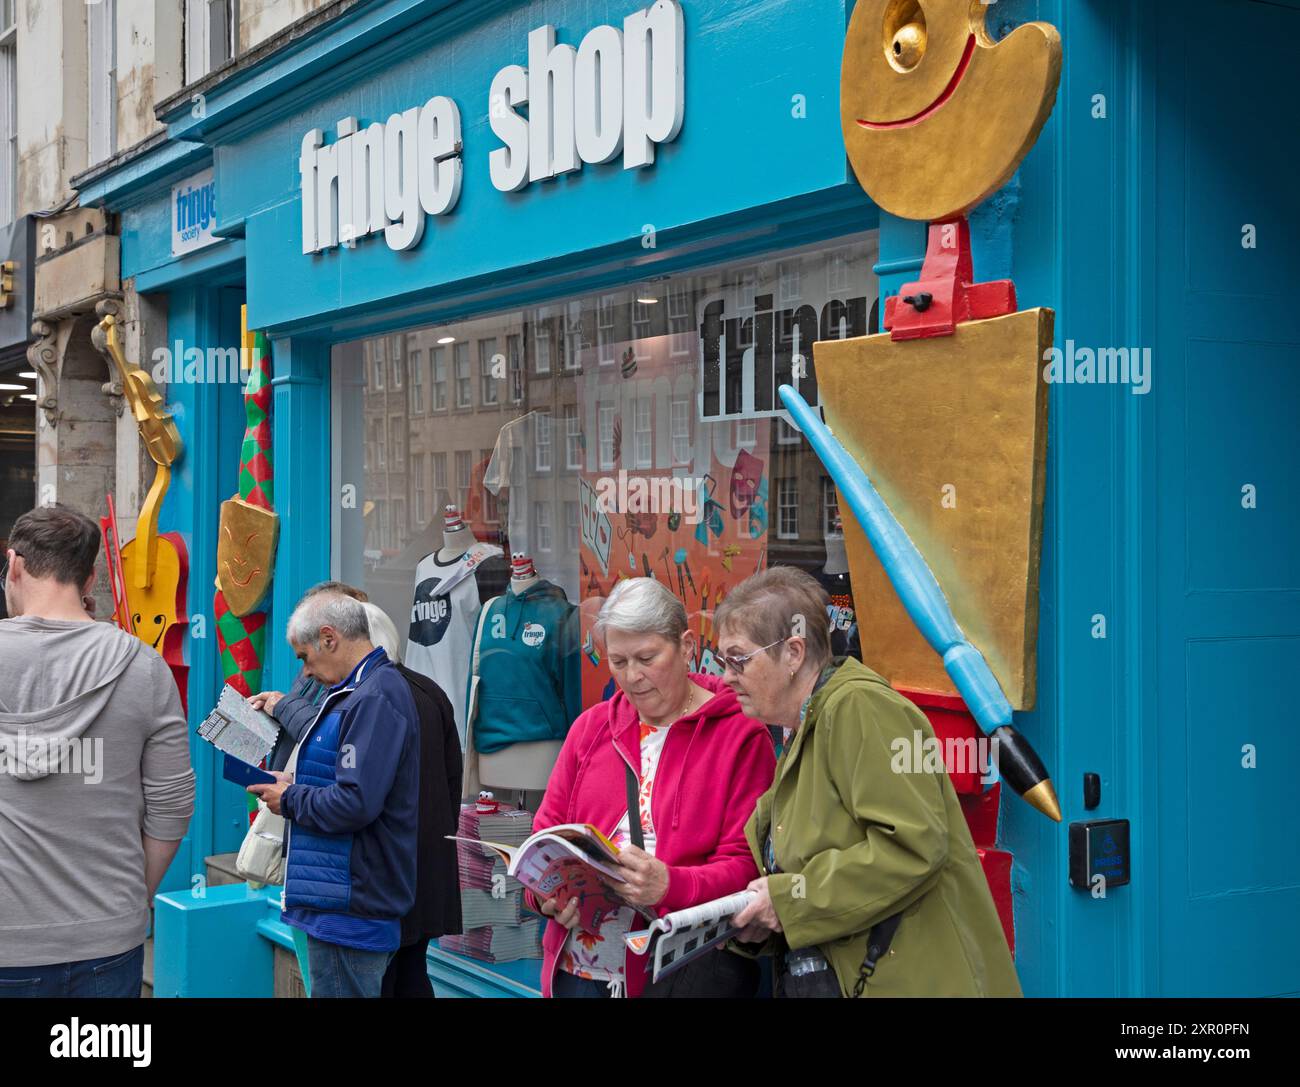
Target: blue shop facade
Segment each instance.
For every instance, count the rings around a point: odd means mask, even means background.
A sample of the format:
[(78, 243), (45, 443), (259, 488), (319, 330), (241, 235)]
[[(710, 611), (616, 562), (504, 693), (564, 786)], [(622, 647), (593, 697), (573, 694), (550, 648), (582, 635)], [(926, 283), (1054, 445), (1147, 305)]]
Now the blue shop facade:
[[(239, 347), (242, 312), (272, 343), (274, 505), (280, 517), (263, 686), (286, 691), (298, 670), (283, 627), (303, 589), (330, 577), (362, 584), (404, 631), (414, 564), (438, 544), (443, 506), (456, 504), (482, 540), (521, 519), (541, 573), (580, 597), (581, 475), (616, 452), (646, 467), (704, 444), (749, 451), (772, 467), (764, 560), (816, 563), (837, 511), (813, 456), (753, 374), (760, 343), (796, 326), (822, 340), (876, 331), (878, 310), (921, 269), (926, 228), (876, 210), (852, 176), (839, 130), (840, 57), (853, 0), (682, 0), (637, 11), (637, 0), (362, 0), (302, 22), (158, 107), (165, 131), (81, 180), (80, 201), (120, 215), (122, 277), (164, 317), (174, 354)], [(1279, 187), (1295, 166), (1281, 114), (1300, 39), (1300, 5), (1286, 0), (1000, 0), (987, 14), (995, 38), (1031, 18), (1055, 24), (1065, 46), (1056, 110), (1015, 177), (970, 216), (977, 280), (1014, 279), (1022, 307), (1054, 308), (1057, 346), (1150, 348), (1149, 388), (1081, 383), (1052, 386), (1035, 708), (1015, 722), (1050, 769), (1065, 815), (1059, 826), (1013, 798), (1001, 806), (996, 845), (1010, 854), (1017, 968), (1028, 996), (1300, 994), (1300, 856), (1287, 789), (1300, 752), (1285, 682), (1300, 634), (1300, 508), (1296, 504), (1297, 226)], [(270, 890), (203, 886), (204, 858), (237, 850), (248, 825), (246, 802), (195, 736), (199, 806), (156, 910), (155, 995), (270, 995), (272, 947), (289, 944)], [(220, 503), (236, 492), (244, 412), (241, 386), (209, 371), (204, 380), (170, 380), (165, 393), (186, 445), (160, 523), (183, 534), (190, 553), (189, 711), (196, 728), (223, 683), (211, 614)], [(1102, 818), (1129, 819), (1131, 882), (1100, 898), (1069, 886), (1068, 823)], [(537, 959), (493, 964), (434, 947), (429, 964), (439, 995), (537, 995)], [(527, 508), (503, 509), (483, 479), (503, 425), (530, 416)], [(694, 408), (710, 313), (741, 379), (707, 420)], [(639, 378), (651, 383), (614, 426), (606, 390)], [(665, 567), (619, 537), (610, 561)], [(574, 49), (572, 82), (547, 70), (556, 45)], [(1222, 52), (1228, 30), (1256, 53), (1245, 65)], [(1086, 774), (1099, 775), (1100, 799), (1085, 809)]]

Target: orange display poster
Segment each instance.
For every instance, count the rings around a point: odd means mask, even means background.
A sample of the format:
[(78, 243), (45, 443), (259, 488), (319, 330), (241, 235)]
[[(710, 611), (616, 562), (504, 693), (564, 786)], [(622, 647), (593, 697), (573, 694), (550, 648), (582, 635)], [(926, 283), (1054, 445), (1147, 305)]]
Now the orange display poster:
[(700, 367), (695, 353), (674, 352), (672, 335), (598, 345), (596, 362), (578, 377), (578, 410), (586, 440), (579, 486), (580, 554), (584, 708), (610, 696), (614, 685), (593, 631), (596, 614), (615, 584), (626, 578), (649, 576), (666, 585), (684, 604), (697, 641), (696, 670), (721, 675), (711, 613), (732, 587), (765, 565), (772, 500), (768, 465), (772, 418), (703, 420)]

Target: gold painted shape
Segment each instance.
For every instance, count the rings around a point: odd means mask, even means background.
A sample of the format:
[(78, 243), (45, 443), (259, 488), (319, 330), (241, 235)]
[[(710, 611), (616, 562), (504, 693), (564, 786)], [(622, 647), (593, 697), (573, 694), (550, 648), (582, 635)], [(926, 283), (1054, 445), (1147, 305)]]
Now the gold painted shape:
[(1000, 42), (994, 42), (985, 25), (985, 0), (859, 0), (848, 26), (841, 71), (841, 121), (846, 150), (861, 186), (881, 209), (912, 220), (943, 220), (965, 214), (1008, 181), (1037, 139), (1055, 103), (1062, 62), (1061, 38), (1055, 27), (1042, 21), (1023, 24)]
[(222, 504), (220, 512), (216, 583), (234, 616), (243, 617), (253, 612), (267, 592), (273, 572), (279, 522), (278, 515), (272, 511), (253, 505), (238, 497), (233, 497)]
[[(1037, 309), (958, 325), (954, 336), (895, 343), (886, 335), (816, 343), (817, 380), (828, 426), (868, 476), (930, 566), (963, 632), (983, 654), (1014, 709), (1032, 709), (1035, 699), (1036, 649), (1047, 430), (1048, 387), (1041, 374), (1043, 354), (1052, 346), (1054, 315), (1050, 309)], [(840, 500), (864, 662), (898, 686), (957, 694), (941, 660), (915, 628), (846, 502)]]

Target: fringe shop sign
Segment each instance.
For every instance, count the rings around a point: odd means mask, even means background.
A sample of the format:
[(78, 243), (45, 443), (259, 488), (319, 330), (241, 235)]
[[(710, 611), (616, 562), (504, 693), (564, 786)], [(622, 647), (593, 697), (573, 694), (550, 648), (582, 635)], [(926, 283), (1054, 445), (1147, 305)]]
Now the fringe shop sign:
[[(589, 31), (578, 47), (556, 42), (554, 25), (540, 26), (528, 35), (528, 66), (510, 65), (497, 72), (489, 91), (489, 125), (502, 144), (488, 156), (491, 181), (500, 192), (519, 191), (533, 182), (580, 170), (584, 164), (606, 164), (622, 154), (624, 170), (652, 165), (656, 145), (676, 139), (684, 117), (684, 15), (676, 0), (659, 0), (624, 19), (623, 27), (601, 26)], [(303, 136), (299, 160), (304, 254), (316, 253), (381, 233), (393, 251), (409, 250), (421, 241), (427, 216), (447, 215), (458, 203), (463, 176), (461, 116), (457, 104), (446, 96), (434, 96), (424, 103), (361, 128), (354, 116), (337, 121), (335, 142), (326, 144), (323, 129), (312, 129)]]

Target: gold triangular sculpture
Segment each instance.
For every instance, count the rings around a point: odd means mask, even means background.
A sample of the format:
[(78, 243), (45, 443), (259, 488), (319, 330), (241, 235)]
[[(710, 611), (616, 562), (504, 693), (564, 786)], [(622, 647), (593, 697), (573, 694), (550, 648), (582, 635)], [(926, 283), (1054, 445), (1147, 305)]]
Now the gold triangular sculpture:
[[(983, 654), (1015, 710), (1032, 709), (1035, 701), (1037, 605), (1046, 461), (1048, 392), (1041, 361), (1053, 342), (1053, 311), (1036, 309), (958, 325), (954, 336), (894, 343), (888, 334), (817, 343), (814, 350), (819, 393), (828, 426), (866, 473), (928, 563), (964, 632)], [(896, 686), (956, 694), (940, 658), (917, 631), (842, 496), (840, 500), (864, 661)]]

